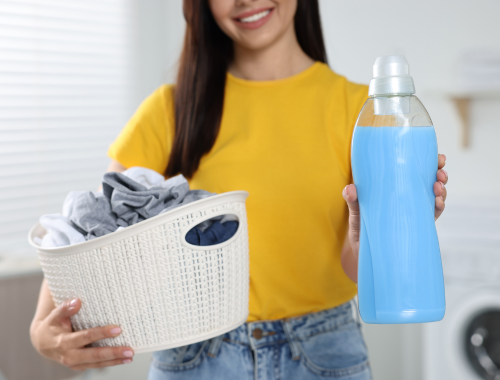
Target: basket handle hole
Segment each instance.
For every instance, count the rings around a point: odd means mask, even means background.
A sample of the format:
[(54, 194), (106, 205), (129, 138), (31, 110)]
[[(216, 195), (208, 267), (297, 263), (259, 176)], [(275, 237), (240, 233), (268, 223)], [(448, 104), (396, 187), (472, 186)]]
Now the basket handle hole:
[(189, 230), (185, 235), (185, 239), (189, 244), (199, 246), (209, 246), (222, 243), (230, 239), (237, 232), (239, 224), (239, 219), (237, 215), (233, 214), (226, 214), (211, 218), (198, 224)]

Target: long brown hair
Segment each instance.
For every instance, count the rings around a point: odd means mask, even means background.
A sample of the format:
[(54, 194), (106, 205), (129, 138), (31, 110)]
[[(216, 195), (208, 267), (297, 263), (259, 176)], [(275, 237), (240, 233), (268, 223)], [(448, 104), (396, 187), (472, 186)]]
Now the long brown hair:
[[(176, 86), (174, 92), (175, 114), (175, 137), (166, 173), (167, 177), (182, 173), (186, 178), (191, 178), (197, 169), (202, 156), (210, 151), (216, 140), (221, 122), (227, 69), (234, 55), (233, 42), (218, 26), (213, 17), (207, 0), (184, 0), (183, 6), (184, 14), (187, 23)], [(295, 29), (298, 41), (304, 52), (314, 60), (326, 63), (327, 61), (320, 21), (318, 0), (299, 0), (294, 20)]]

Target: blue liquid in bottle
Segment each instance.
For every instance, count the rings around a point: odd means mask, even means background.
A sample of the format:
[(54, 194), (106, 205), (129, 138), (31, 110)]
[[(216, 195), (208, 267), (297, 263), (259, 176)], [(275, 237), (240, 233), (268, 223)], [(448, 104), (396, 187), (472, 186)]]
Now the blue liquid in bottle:
[(357, 126), (354, 131), (352, 145), (352, 170), (360, 207), (361, 225), (358, 276), (358, 293), (360, 313), (363, 320), (368, 323), (414, 323), (438, 321), (444, 317), (445, 307), (444, 284), (439, 245), (434, 219), (435, 199), (433, 188), (438, 167), (438, 157), (436, 135), (433, 127), (383, 127)]

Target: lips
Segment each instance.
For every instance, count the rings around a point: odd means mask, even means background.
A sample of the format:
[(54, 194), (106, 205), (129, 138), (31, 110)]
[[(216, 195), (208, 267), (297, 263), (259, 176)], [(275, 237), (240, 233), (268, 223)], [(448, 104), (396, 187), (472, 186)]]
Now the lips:
[(274, 8), (261, 8), (257, 9), (243, 13), (232, 19), (239, 26), (245, 29), (255, 29), (260, 27), (266, 23), (272, 15)]

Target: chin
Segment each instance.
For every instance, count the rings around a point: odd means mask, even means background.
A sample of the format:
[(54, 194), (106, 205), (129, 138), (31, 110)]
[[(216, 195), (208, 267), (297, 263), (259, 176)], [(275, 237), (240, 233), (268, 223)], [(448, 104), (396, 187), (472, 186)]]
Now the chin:
[(250, 50), (261, 50), (266, 48), (272, 45), (279, 37), (279, 33), (260, 32), (262, 33), (257, 33), (234, 40), (235, 43), (244, 48)]
[(269, 41), (258, 41), (238, 42), (239, 46), (243, 47), (244, 49), (257, 51), (260, 50), (266, 49), (268, 47), (272, 45), (272, 40), (267, 40)]

